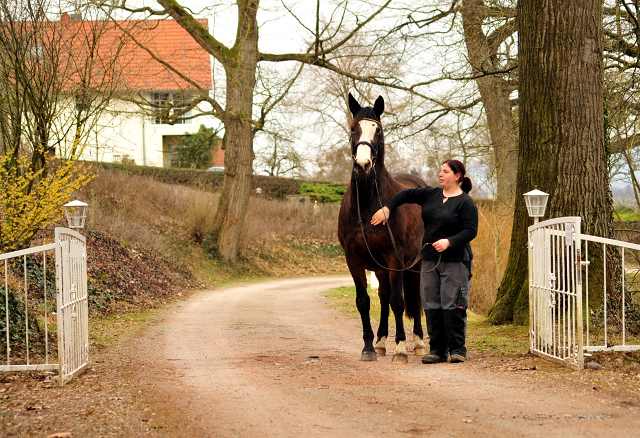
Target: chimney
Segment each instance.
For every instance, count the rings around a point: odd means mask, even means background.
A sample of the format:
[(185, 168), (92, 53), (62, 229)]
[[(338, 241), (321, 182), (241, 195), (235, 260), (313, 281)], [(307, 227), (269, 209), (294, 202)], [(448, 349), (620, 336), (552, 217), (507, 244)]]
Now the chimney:
[(71, 19), (70, 14), (65, 12), (61, 14), (61, 21), (62, 23), (66, 23), (70, 21)]

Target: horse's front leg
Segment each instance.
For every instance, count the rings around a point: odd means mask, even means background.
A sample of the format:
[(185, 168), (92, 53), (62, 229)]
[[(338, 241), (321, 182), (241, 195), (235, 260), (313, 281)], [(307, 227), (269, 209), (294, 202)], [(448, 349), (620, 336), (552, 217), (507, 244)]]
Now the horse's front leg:
[(378, 279), (379, 283), (378, 293), (381, 309), (381, 313), (379, 325), (377, 333), (377, 340), (375, 346), (375, 350), (378, 356), (386, 356), (386, 342), (388, 335), (388, 321), (390, 309), (389, 305), (390, 287), (388, 271), (377, 271), (375, 275)]
[[(390, 283), (390, 305), (395, 317), (396, 327), (396, 348), (391, 362), (404, 363), (408, 363), (408, 357), (405, 345), (406, 338), (403, 319), (404, 313), (404, 300), (402, 292), (403, 282), (403, 272), (390, 271), (389, 275)], [(391, 268), (399, 269), (401, 268), (390, 264)]]
[(349, 266), (350, 271), (356, 288), (356, 305), (361, 317), (363, 332), (364, 347), (362, 353), (361, 360), (366, 361), (377, 361), (377, 356), (373, 344), (373, 340), (374, 336), (370, 319), (370, 299), (367, 290), (367, 286), (366, 273), (363, 267), (355, 267)]

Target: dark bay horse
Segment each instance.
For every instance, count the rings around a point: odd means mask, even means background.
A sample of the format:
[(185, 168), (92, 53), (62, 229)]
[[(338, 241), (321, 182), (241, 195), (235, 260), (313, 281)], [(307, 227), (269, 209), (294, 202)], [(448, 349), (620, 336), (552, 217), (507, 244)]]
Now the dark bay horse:
[[(338, 231), (339, 240), (345, 252), (347, 264), (356, 286), (356, 304), (362, 320), (364, 345), (361, 360), (377, 360), (377, 354), (386, 355), (385, 341), (388, 335), (389, 306), (393, 311), (396, 324), (396, 347), (393, 362), (407, 362), (403, 318), (403, 310), (414, 320), (414, 354), (425, 355), (421, 320), (420, 283), (420, 262), (410, 270), (402, 270), (411, 264), (420, 251), (423, 226), (420, 207), (416, 205), (403, 205), (396, 210), (388, 222), (395, 242), (395, 249), (387, 225), (374, 226), (369, 223), (373, 214), (397, 192), (406, 188), (427, 186), (420, 178), (407, 174), (392, 176), (384, 166), (384, 138), (380, 117), (384, 110), (384, 99), (380, 96), (375, 102), (374, 107), (362, 107), (349, 93), (349, 107), (353, 117), (350, 129), (351, 150), (354, 161), (350, 184), (343, 200), (339, 214)], [(379, 295), (381, 306), (381, 318), (377, 334), (377, 344), (373, 345), (373, 332), (370, 319), (370, 299), (367, 293), (367, 280), (365, 270), (374, 271), (379, 281)]]

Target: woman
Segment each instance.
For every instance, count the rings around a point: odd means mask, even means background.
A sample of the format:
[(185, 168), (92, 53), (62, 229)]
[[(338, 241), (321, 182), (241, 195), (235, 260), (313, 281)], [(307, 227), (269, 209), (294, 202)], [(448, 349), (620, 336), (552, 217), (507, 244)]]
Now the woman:
[(396, 208), (405, 203), (414, 203), (422, 206), (422, 217), (425, 228), (423, 238), (421, 284), (421, 296), (427, 322), (427, 329), (430, 339), (430, 353), (421, 358), (423, 363), (446, 362), (449, 354), (451, 363), (465, 362), (466, 350), (465, 344), (469, 287), (472, 254), (469, 242), (477, 236), (478, 214), (474, 201), (468, 194), (472, 187), (471, 180), (465, 176), (466, 171), (463, 163), (457, 160), (447, 160), (443, 163), (439, 177), (442, 188), (427, 187), (403, 190), (392, 197), (386, 205), (375, 213), (370, 221), (372, 225), (384, 224)]

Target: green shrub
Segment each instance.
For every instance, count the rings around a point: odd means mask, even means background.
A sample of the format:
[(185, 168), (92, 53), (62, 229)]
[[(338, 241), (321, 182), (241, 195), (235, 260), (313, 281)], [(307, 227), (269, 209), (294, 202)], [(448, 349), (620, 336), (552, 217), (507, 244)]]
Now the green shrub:
[(218, 132), (212, 128), (208, 128), (201, 124), (198, 132), (194, 134), (185, 133), (180, 137), (180, 141), (178, 145), (178, 153), (180, 168), (208, 169), (212, 164), (214, 155), (220, 146), (222, 140), (217, 136)]
[(300, 189), (300, 194), (309, 195), (312, 199), (322, 203), (341, 203), (347, 189), (346, 185), (334, 183), (302, 183)]

